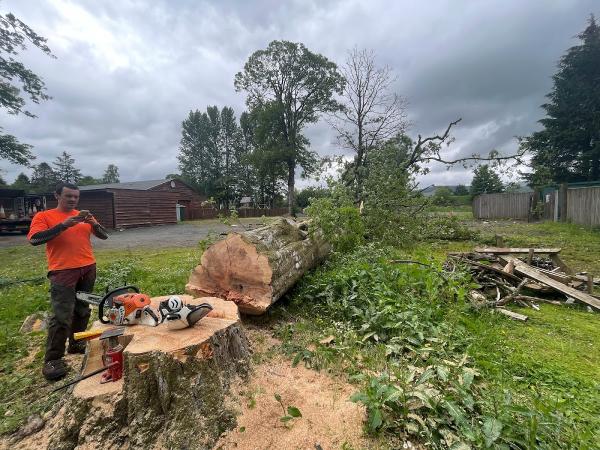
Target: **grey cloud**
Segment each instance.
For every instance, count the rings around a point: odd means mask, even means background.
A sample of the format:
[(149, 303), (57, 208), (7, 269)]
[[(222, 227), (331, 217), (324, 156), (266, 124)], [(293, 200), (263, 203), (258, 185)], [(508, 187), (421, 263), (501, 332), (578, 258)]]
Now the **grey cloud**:
[[(543, 112), (539, 107), (550, 88), (555, 65), (565, 50), (575, 42), (572, 37), (583, 29), (589, 13), (598, 9), (595, 0), (551, 1), (434, 1), (417, 3), (374, 1), (242, 1), (200, 2), (189, 0), (148, 2), (139, 0), (70, 2), (48, 0), (32, 3), (4, 0), (0, 9), (13, 12), (46, 38), (59, 59), (50, 59), (34, 49), (22, 54), (26, 63), (45, 80), (53, 100), (30, 107), (40, 118), (9, 117), (1, 113), (3, 127), (34, 146), (39, 161), (51, 161), (63, 150), (70, 151), (85, 174), (100, 176), (108, 163), (118, 164), (123, 180), (158, 178), (177, 170), (177, 153), (181, 123), (190, 109), (203, 109), (212, 104), (233, 106), (238, 116), (244, 110), (244, 94), (234, 92), (233, 79), (251, 53), (275, 39), (298, 40), (337, 63), (343, 63), (347, 49), (356, 46), (375, 49), (380, 62), (394, 68), (398, 77), (396, 89), (409, 100), (409, 114), (414, 124), (409, 134), (440, 132), (453, 118), (464, 117), (455, 131), (456, 142), (449, 148), (449, 155), (462, 156), (497, 148), (508, 152), (516, 149), (515, 135), (525, 135), (536, 129)], [(322, 154), (343, 153), (325, 120), (306, 129), (313, 148)], [(470, 182), (470, 171), (433, 166), (430, 174), (421, 178), (421, 183), (452, 184)], [(23, 168), (0, 161), (3, 176), (11, 181)], [(81, 10), (87, 23), (83, 29), (74, 18)]]

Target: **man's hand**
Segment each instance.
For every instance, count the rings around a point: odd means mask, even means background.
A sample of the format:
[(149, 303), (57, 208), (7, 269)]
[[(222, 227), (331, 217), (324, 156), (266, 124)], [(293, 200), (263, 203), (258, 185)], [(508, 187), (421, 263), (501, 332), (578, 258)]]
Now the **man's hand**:
[(65, 228), (69, 228), (79, 223), (83, 222), (86, 218), (78, 216), (72, 216), (63, 221), (62, 224)]
[(100, 223), (98, 223), (98, 222), (92, 214), (90, 213), (85, 217), (84, 222), (87, 223), (91, 224), (92, 226)]

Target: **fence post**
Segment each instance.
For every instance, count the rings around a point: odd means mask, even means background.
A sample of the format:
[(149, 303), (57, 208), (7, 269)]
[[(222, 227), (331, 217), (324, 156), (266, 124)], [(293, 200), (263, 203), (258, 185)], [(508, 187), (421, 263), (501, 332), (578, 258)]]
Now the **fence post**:
[(568, 183), (562, 183), (559, 187), (559, 191), (558, 198), (559, 202), (558, 211), (559, 219), (562, 223), (567, 221), (567, 197)]
[(533, 221), (538, 219), (538, 215), (537, 208), (539, 202), (540, 192), (538, 189), (535, 189), (532, 195), (531, 200), (531, 204), (529, 212), (529, 222)]

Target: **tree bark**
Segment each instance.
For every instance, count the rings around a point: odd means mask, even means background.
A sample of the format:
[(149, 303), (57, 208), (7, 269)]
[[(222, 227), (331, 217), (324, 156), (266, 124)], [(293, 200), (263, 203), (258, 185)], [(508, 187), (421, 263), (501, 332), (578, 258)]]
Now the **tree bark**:
[(185, 291), (195, 296), (215, 296), (235, 302), (243, 313), (257, 315), (262, 314), (290, 288), (294, 285), (303, 274), (320, 263), (329, 253), (330, 247), (324, 240), (319, 232), (308, 234), (304, 225), (282, 218), (272, 224), (250, 231), (229, 234), (227, 238), (214, 244), (205, 251), (198, 266), (193, 270)]
[[(64, 414), (57, 414), (58, 425), (48, 445), (48, 449), (71, 450), (77, 447), (104, 449), (135, 448), (182, 448), (211, 449), (222, 431), (235, 426), (235, 414), (226, 404), (225, 395), (233, 379), (247, 374), (250, 351), (248, 341), (240, 324), (237, 309), (234, 304), (215, 298), (196, 298), (182, 296), (187, 303), (210, 302), (215, 309), (193, 327), (175, 331), (168, 330), (164, 324), (157, 327), (130, 326), (119, 340), (125, 346), (123, 379), (100, 385), (101, 373), (77, 384), (63, 407)], [(101, 366), (102, 345), (97, 339), (89, 342), (82, 374), (88, 373)], [(156, 308), (159, 302), (167, 297), (152, 298), (152, 305)], [(103, 328), (107, 326), (97, 323), (93, 327)]]
[(288, 213), (291, 217), (293, 214), (294, 199), (295, 179), (295, 164), (291, 163), (288, 163)]

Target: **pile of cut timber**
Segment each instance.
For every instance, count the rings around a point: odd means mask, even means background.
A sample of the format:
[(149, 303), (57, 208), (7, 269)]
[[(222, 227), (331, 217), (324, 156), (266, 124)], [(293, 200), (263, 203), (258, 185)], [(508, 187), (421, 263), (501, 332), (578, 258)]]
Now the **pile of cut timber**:
[(318, 265), (329, 253), (330, 247), (318, 232), (309, 234), (307, 222), (298, 222), (282, 218), (270, 224), (250, 231), (231, 233), (223, 240), (216, 242), (203, 253), (200, 264), (193, 270), (185, 290), (195, 297), (214, 296), (235, 302), (243, 313), (255, 315), (262, 314), (302, 277), (304, 273)]
[[(181, 294), (182, 299), (188, 304), (210, 303), (214, 310), (192, 327), (180, 330), (169, 330), (164, 324), (154, 327), (139, 325), (128, 326), (118, 340), (124, 347), (123, 357), (124, 363), (123, 378), (115, 382), (100, 383), (101, 373), (77, 383), (54, 423), (48, 425), (53, 428), (49, 448), (63, 450), (82, 448), (108, 449), (117, 448), (212, 448), (222, 431), (235, 425), (235, 412), (227, 405), (226, 394), (230, 384), (239, 376), (245, 376), (249, 369), (249, 343), (240, 323), (237, 307), (232, 303), (216, 298), (196, 298)], [(82, 371), (84, 375), (102, 367), (102, 345), (97, 339), (89, 342)], [(152, 306), (156, 309), (161, 301), (169, 297), (151, 298)], [(92, 327), (100, 329), (113, 327), (96, 322)]]
[(538, 309), (537, 302), (548, 302), (557, 304), (579, 302), (596, 311), (600, 311), (600, 298), (593, 294), (594, 284), (600, 284), (590, 274), (584, 273), (575, 274), (559, 256), (561, 248), (517, 248), (495, 247), (479, 247), (468, 253), (450, 253), (446, 265), (446, 270), (453, 270), (457, 264), (467, 265), (475, 281), (479, 284), (479, 289), (470, 291), (470, 300), (477, 307), (488, 307), (497, 308), (499, 312), (517, 320), (527, 321), (527, 316), (503, 309), (506, 305), (513, 303)]

